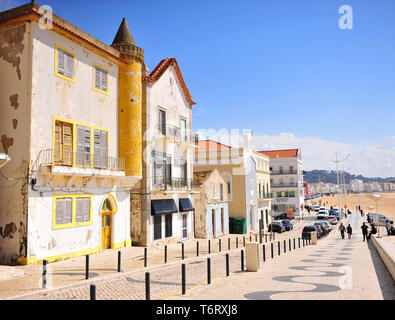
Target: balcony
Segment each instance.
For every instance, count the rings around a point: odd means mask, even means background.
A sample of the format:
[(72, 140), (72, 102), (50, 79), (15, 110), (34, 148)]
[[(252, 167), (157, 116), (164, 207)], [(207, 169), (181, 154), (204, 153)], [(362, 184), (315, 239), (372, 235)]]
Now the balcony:
[(270, 171), (270, 174), (273, 175), (294, 175), (298, 174), (298, 171), (296, 170), (281, 170), (277, 171)]
[(43, 174), (49, 174), (71, 176), (71, 175), (105, 177), (125, 177), (125, 160), (122, 158), (117, 158), (97, 155), (88, 153), (70, 152), (63, 152), (61, 155), (58, 150), (47, 149), (40, 152), (32, 169), (32, 171), (38, 173), (39, 170)]
[(273, 193), (264, 193), (262, 194), (263, 193), (259, 194), (258, 200), (272, 199), (273, 197)]
[(274, 184), (273, 182), (270, 186), (272, 187), (270, 188), (294, 188), (298, 187), (298, 184), (296, 183), (286, 183)]
[(152, 189), (156, 191), (187, 191), (196, 190), (200, 188), (200, 183), (199, 185), (198, 181), (192, 179), (176, 178), (162, 179), (164, 178), (155, 178), (153, 182), (153, 184)]
[(176, 127), (171, 125), (161, 126), (163, 125), (158, 125), (157, 129), (158, 135), (158, 137), (164, 137), (169, 140), (171, 141), (188, 143), (189, 144), (194, 144), (199, 141), (198, 140), (198, 136), (196, 133), (185, 131), (187, 132), (182, 132), (182, 130), (178, 127)]

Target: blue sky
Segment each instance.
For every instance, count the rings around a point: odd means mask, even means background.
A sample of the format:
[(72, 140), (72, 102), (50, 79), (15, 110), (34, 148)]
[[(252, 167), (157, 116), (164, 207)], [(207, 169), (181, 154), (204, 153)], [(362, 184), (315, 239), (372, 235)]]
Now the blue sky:
[[(250, 128), (255, 136), (267, 142), (258, 144), (258, 148), (306, 147), (305, 159), (308, 170), (320, 166), (330, 168), (329, 158), (310, 162), (309, 157), (316, 157), (325, 143), (333, 144), (333, 151), (351, 152), (348, 146), (360, 148), (352, 153), (367, 163), (355, 166), (355, 173), (384, 176), (395, 175), (395, 130), (395, 0), (267, 0), (245, 1), (223, 0), (164, 0), (60, 1), (46, 0), (38, 3), (51, 5), (55, 13), (106, 43), (111, 44), (122, 18), (126, 17), (137, 44), (145, 50), (146, 63), (151, 70), (165, 57), (176, 57), (187, 84), (197, 104), (194, 108), (194, 129)], [(339, 7), (346, 4), (353, 8), (353, 30), (342, 30), (338, 27)], [(386, 158), (380, 169), (369, 167), (371, 152)], [(0, 10), (25, 3), (26, 1), (0, 0)], [(304, 143), (310, 139), (321, 141), (313, 146)], [(295, 138), (296, 145), (291, 143), (290, 134)]]

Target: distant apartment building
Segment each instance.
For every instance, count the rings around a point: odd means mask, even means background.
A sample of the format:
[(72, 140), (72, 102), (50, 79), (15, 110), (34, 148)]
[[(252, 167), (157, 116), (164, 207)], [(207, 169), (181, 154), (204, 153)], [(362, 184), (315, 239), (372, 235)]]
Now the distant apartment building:
[(169, 243), (194, 238), (194, 209), (191, 199), (194, 192), (193, 175), (193, 169), (195, 142), (195, 136), (192, 132), (192, 107), (195, 103), (185, 83), (177, 62), (175, 58), (166, 58), (159, 63), (149, 75), (143, 77), (143, 95), (142, 102), (143, 116), (142, 120), (143, 140), (143, 177), (140, 190), (131, 195), (131, 235), (133, 244), (159, 246)]
[(272, 208), (274, 212), (287, 212), (287, 209), (293, 209), (294, 215), (300, 215), (304, 209), (304, 184), (303, 180), (304, 174), (302, 163), (302, 155), (300, 149), (290, 149), (286, 150), (258, 151), (263, 154), (269, 157), (270, 161), (271, 189), (273, 193)]
[(136, 187), (141, 179), (141, 74), (144, 57), (143, 50), (136, 46), (124, 19), (111, 47), (107, 45), (57, 16), (53, 15), (53, 29), (47, 29), (39, 27), (39, 4), (32, 3), (0, 13), (0, 72), (3, 80), (0, 89), (0, 103), (3, 107), (0, 119), (1, 149), (13, 159), (1, 171), (4, 176), (14, 179), (0, 194), (0, 262), (8, 264), (23, 263), (33, 263), (44, 260), (53, 261), (131, 245), (130, 228), (130, 190)]
[(258, 197), (258, 218), (263, 222), (263, 228), (267, 228), (271, 221), (271, 203), (273, 196), (271, 189), (270, 176), (270, 161), (269, 157), (261, 153), (253, 151), (253, 155), (256, 164), (257, 184), (258, 189), (257, 193)]
[(350, 181), (350, 191), (356, 193), (360, 193), (364, 191), (364, 185), (362, 180), (356, 179), (354, 179)]
[(229, 217), (234, 218), (246, 218), (247, 232), (258, 230), (258, 192), (257, 179), (257, 165), (253, 155), (251, 134), (247, 133), (243, 137), (242, 147), (233, 147), (211, 140), (203, 140), (198, 142), (195, 152), (195, 164), (194, 168), (195, 172), (217, 169), (226, 182), (225, 192), (228, 194)]
[(369, 183), (364, 183), (364, 191), (368, 193), (376, 192), (380, 192), (383, 191), (381, 185), (377, 182), (367, 182)]

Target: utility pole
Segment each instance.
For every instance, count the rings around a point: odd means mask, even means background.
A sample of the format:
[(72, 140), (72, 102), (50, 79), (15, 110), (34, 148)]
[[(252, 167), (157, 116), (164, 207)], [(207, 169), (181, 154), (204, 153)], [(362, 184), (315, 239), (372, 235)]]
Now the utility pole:
[(336, 151), (336, 159), (331, 161), (336, 163), (336, 171), (338, 190), (338, 200), (339, 210), (342, 210), (340, 198), (340, 191), (341, 185), (340, 187), (341, 181), (341, 175), (339, 178), (339, 171), (338, 164), (346, 160), (350, 155), (349, 153), (344, 159), (340, 160), (338, 158), (338, 154)]

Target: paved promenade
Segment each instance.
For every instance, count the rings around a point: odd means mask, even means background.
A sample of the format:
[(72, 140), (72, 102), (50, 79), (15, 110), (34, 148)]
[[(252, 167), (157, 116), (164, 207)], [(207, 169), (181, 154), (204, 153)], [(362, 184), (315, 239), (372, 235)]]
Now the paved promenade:
[(341, 239), (339, 232), (334, 231), (326, 238), (319, 241), (317, 246), (309, 246), (304, 250), (287, 254), (271, 261), (267, 261), (259, 272), (255, 273), (251, 272), (237, 273), (228, 279), (220, 279), (211, 286), (203, 286), (188, 291), (186, 296), (175, 295), (169, 299), (200, 299), (205, 300), (224, 299), (239, 300), (243, 299), (262, 300), (270, 299), (333, 300), (349, 300), (354, 299), (365, 300), (395, 300), (395, 287), (392, 279), (381, 260), (372, 243), (363, 242), (360, 226), (366, 220), (353, 213), (348, 219), (343, 221), (346, 226), (350, 223), (354, 232), (351, 239)]
[[(144, 278), (146, 270), (151, 273), (151, 299), (198, 299), (202, 300), (221, 299), (386, 299), (395, 299), (395, 291), (394, 284), (372, 244), (363, 243), (360, 230), (361, 218), (354, 214), (345, 222), (350, 222), (355, 230), (351, 240), (342, 240), (338, 232), (334, 231), (327, 237), (319, 241), (317, 246), (309, 246), (298, 248), (298, 241), (303, 225), (312, 223), (306, 221), (296, 223), (294, 231), (277, 235), (274, 244), (274, 259), (271, 260), (270, 243), (264, 243), (266, 251), (266, 261), (259, 272), (241, 272), (241, 257), (242, 241), (239, 235), (239, 248), (236, 250), (235, 236), (231, 237), (231, 251), (227, 250), (227, 238), (222, 240), (222, 250), (220, 254), (217, 241), (212, 244), (212, 254), (208, 256), (206, 241), (201, 241), (200, 257), (196, 257), (196, 241), (187, 242), (186, 260), (182, 261), (178, 243), (169, 247), (169, 261), (167, 265), (163, 265), (163, 252), (158, 249), (150, 249), (148, 268), (143, 267), (143, 248), (135, 248), (141, 251), (132, 260), (123, 263), (121, 274), (116, 272), (116, 251), (105, 252), (108, 256), (98, 255), (96, 264), (91, 266), (91, 280), (84, 280), (84, 257), (57, 263), (49, 273), (53, 279), (63, 278), (66, 285), (47, 290), (40, 290), (41, 276), (37, 275), (36, 289), (30, 288), (25, 292), (17, 288), (7, 297), (18, 296), (17, 299), (36, 300), (80, 300), (89, 299), (89, 284), (94, 283), (97, 287), (97, 299), (116, 300), (136, 300), (145, 299), (145, 285)], [(181, 296), (181, 263), (186, 263), (187, 295)], [(207, 286), (207, 257), (211, 257), (212, 273), (212, 284)], [(225, 277), (225, 253), (230, 254), (230, 277)], [(5, 287), (6, 281), (0, 281), (2, 294), (11, 291)], [(25, 285), (30, 278), (26, 276), (19, 279)], [(107, 268), (100, 263), (104, 259), (108, 259)], [(281, 246), (280, 256), (278, 256), (278, 240)], [(284, 254), (284, 238), (288, 246)], [(17, 279), (7, 281), (13, 285)], [(291, 239), (291, 252), (288, 239)], [(293, 243), (295, 237), (296, 250)], [(131, 255), (130, 247), (127, 254)], [(261, 260), (263, 253), (260, 249)]]
[[(177, 243), (168, 246), (168, 264), (164, 264), (163, 248), (148, 248), (148, 268), (144, 268), (144, 262), (143, 257), (144, 249), (139, 247), (122, 249), (122, 273), (117, 273), (117, 250), (110, 250), (90, 257), (90, 279), (85, 281), (85, 258), (81, 257), (48, 265), (48, 290), (41, 290), (41, 266), (37, 265), (16, 267), (30, 272), (23, 277), (0, 282), (0, 292), (1, 298), (19, 297), (25, 299), (88, 299), (89, 283), (96, 283), (98, 290), (97, 299), (145, 299), (144, 275), (146, 271), (150, 271), (152, 283), (151, 290), (153, 299), (159, 299), (178, 292), (181, 288), (181, 264), (186, 262), (188, 286), (194, 286), (206, 281), (206, 269), (207, 257), (211, 257), (213, 279), (225, 275), (225, 253), (230, 253), (230, 272), (239, 272), (241, 262), (240, 251), (243, 247), (243, 235), (231, 235), (221, 238), (222, 253), (219, 253), (219, 239), (211, 240), (211, 254), (208, 256), (208, 240), (199, 240), (199, 257), (196, 256), (196, 240), (185, 241), (185, 260), (183, 261), (181, 255), (181, 244)], [(283, 240), (290, 238), (298, 238), (304, 225), (310, 223), (309, 221), (295, 221), (293, 231), (275, 235), (275, 256), (277, 256), (277, 242), (281, 240), (281, 250), (283, 250)], [(270, 241), (270, 235), (263, 237), (269, 255)], [(231, 251), (228, 250), (228, 238), (231, 238)], [(250, 235), (245, 235), (246, 243), (250, 240)], [(255, 242), (256, 236), (252, 235), (251, 240)], [(238, 240), (238, 249), (236, 249), (236, 236)], [(111, 297), (106, 294), (112, 290)]]

